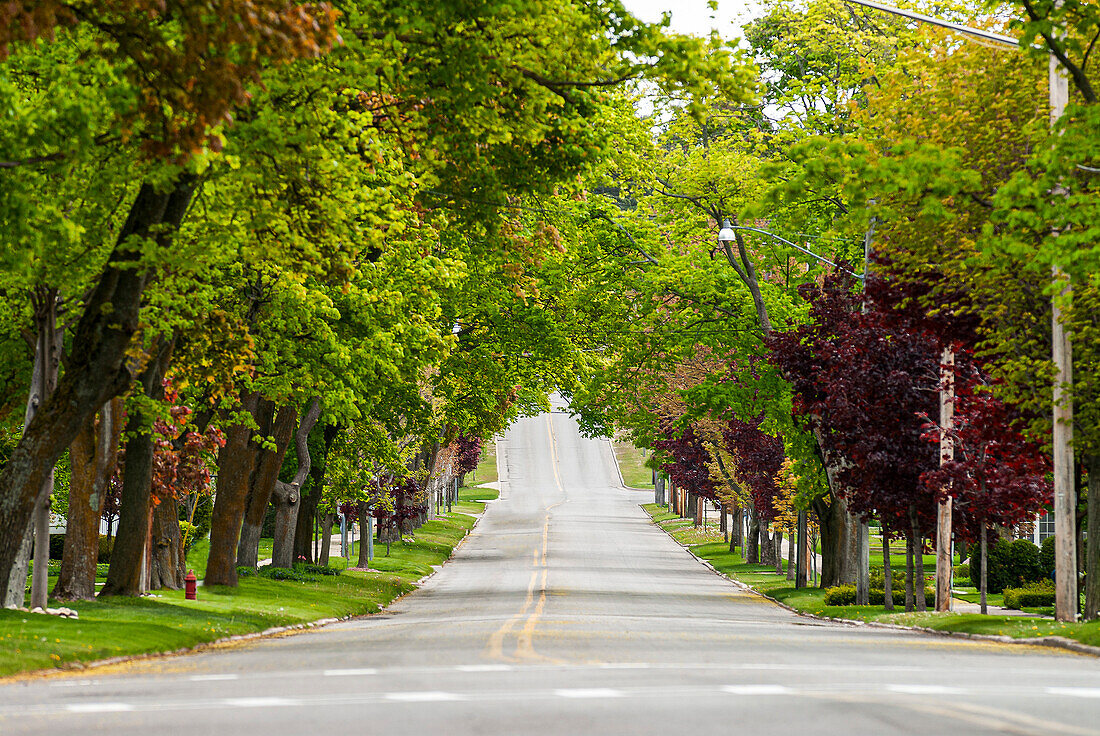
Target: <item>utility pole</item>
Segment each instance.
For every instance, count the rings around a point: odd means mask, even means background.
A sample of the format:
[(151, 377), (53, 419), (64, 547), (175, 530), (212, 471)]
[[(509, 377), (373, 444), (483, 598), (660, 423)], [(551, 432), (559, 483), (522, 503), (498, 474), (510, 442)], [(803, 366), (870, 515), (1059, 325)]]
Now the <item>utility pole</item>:
[[(1076, 621), (1078, 604), (1076, 552), (1076, 505), (1073, 466), (1072, 342), (1062, 319), (1062, 302), (1070, 298), (1072, 289), (1069, 276), (1056, 264), (1051, 270), (1057, 292), (1052, 299), (1052, 319), (1053, 335), (1052, 356), (1056, 371), (1053, 387), (1053, 417), (1052, 458), (1054, 482), (1055, 548), (1055, 620), (1063, 622)], [(867, 0), (844, 0), (852, 3), (939, 26), (987, 41), (1018, 48), (1019, 40), (1008, 36), (945, 21), (926, 15)], [(1051, 127), (1055, 127), (1064, 112), (1068, 99), (1069, 81), (1056, 55), (1049, 53), (1049, 96)], [(1054, 191), (1055, 196), (1064, 195), (1064, 191)], [(1061, 6), (1061, 0), (1056, 0), (1055, 7)]]

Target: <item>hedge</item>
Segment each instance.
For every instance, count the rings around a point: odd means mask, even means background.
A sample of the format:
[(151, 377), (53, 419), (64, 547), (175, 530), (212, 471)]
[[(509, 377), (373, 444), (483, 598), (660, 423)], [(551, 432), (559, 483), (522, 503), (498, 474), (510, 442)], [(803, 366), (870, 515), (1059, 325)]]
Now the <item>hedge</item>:
[(1051, 606), (1055, 605), (1055, 591), (1052, 581), (1042, 581), (1019, 588), (1008, 588), (1004, 590), (1004, 608), (1016, 609)]
[[(856, 605), (856, 586), (850, 584), (827, 588), (825, 592), (824, 601), (826, 605), (839, 606)], [(884, 605), (885, 593), (883, 589), (870, 588), (869, 595), (870, 605)], [(896, 606), (905, 606), (905, 589), (903, 584), (900, 589), (896, 588), (892, 589), (892, 597)], [(925, 588), (925, 599), (928, 606), (935, 606), (935, 590), (930, 588)]]

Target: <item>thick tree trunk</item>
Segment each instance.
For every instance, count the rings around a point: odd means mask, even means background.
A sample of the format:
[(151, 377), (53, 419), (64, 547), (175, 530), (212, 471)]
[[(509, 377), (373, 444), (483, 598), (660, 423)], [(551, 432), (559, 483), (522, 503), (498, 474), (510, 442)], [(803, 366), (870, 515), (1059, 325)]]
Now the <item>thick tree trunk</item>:
[(52, 396), (42, 404), (0, 473), (0, 596), (6, 600), (13, 564), (44, 480), (85, 423), (106, 401), (126, 390), (132, 378), (127, 366), (128, 350), (140, 324), (140, 309), (149, 271), (135, 267), (141, 257), (141, 249), (133, 247), (133, 237), (146, 238), (157, 225), (164, 225), (154, 236), (163, 248), (183, 218), (192, 197), (195, 178), (184, 174), (167, 190), (158, 191), (151, 183), (142, 185), (118, 237), (116, 245), (85, 304), (74, 337), (65, 372)]
[(742, 525), (740, 508), (737, 504), (733, 504), (731, 512), (731, 531), (729, 541), (729, 551), (734, 552), (737, 547), (741, 545), (741, 531)]
[(758, 515), (755, 508), (750, 507), (745, 554), (745, 563), (758, 564), (760, 561), (760, 549), (759, 545), (760, 531), (760, 525)]
[(153, 509), (150, 545), (151, 549), (149, 589), (166, 589), (177, 590), (183, 588), (185, 571), (182, 550), (182, 539), (179, 518), (179, 501), (173, 497), (164, 499)]
[(788, 542), (789, 552), (787, 560), (787, 579), (791, 581), (796, 580), (797, 568), (797, 552), (795, 531), (796, 527), (792, 526), (788, 528)]
[(95, 596), (94, 584), (98, 559), (100, 521), (107, 484), (117, 462), (117, 450), (121, 435), (123, 401), (117, 397), (106, 403), (100, 411), (98, 424), (92, 417), (70, 447), (71, 470), (69, 502), (64, 550), (59, 576), (52, 594), (58, 600), (92, 600)]
[(335, 513), (331, 511), (326, 511), (322, 517), (322, 522), (320, 552), (318, 558), (318, 564), (325, 566), (329, 565), (332, 530), (335, 517)]
[[(246, 508), (238, 544), (236, 566), (258, 568), (258, 553), (264, 517), (270, 501), (297, 422), (297, 410), (291, 406), (283, 406), (267, 429), (262, 433), (273, 438), (276, 450), (261, 448), (250, 481), (246, 502)], [(274, 403), (261, 398), (259, 412), (265, 419), (274, 413)]]
[[(106, 582), (100, 592), (100, 596), (138, 596), (146, 591), (145, 571), (148, 560), (151, 504), (151, 489), (154, 455), (154, 442), (149, 421), (138, 408), (129, 414), (126, 431), (128, 436), (123, 474), (118, 526)], [(163, 399), (163, 378), (171, 356), (172, 342), (162, 344), (139, 377), (145, 395), (155, 401)]]
[(815, 500), (812, 505), (819, 519), (822, 564), (818, 584), (823, 588), (855, 583), (858, 563), (856, 526), (860, 522), (854, 516), (848, 513), (846, 502), (830, 493), (827, 498), (823, 497)]
[[(219, 452), (214, 507), (212, 513), (210, 539), (210, 549), (204, 581), (206, 585), (237, 586), (236, 554), (248, 490), (259, 451), (259, 445), (253, 440), (251, 428), (241, 425), (234, 425), (226, 431), (226, 443)], [(260, 399), (258, 393), (252, 392), (242, 396), (241, 409), (247, 411), (255, 417), (258, 412)]]
[(885, 524), (882, 527), (883, 560), (884, 582), (884, 607), (886, 611), (894, 611), (893, 594), (892, 586), (893, 584), (890, 550), (889, 531)]
[(272, 567), (291, 568), (294, 562), (294, 544), (299, 512), (301, 505), (301, 487), (309, 477), (312, 467), (312, 461), (308, 447), (308, 437), (320, 416), (321, 410), (320, 400), (313, 398), (310, 403), (294, 435), (295, 448), (298, 466), (295, 476), (290, 483), (275, 482), (272, 497), (272, 501), (276, 509), (275, 532), (273, 543)]
[(728, 511), (725, 502), (720, 502), (720, 512), (719, 529), (723, 535), (723, 541), (727, 543), (729, 542)]

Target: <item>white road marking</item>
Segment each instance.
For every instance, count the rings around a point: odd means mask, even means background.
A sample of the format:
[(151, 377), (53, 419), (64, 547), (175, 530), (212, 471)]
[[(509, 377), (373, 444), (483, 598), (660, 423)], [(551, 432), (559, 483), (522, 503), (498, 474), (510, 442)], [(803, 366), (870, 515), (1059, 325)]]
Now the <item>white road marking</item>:
[(1049, 687), (1045, 689), (1048, 694), (1074, 697), (1091, 698), (1100, 698), (1100, 688), (1072, 687)]
[(496, 672), (511, 671), (515, 668), (506, 664), (479, 664), (475, 665), (458, 665), (453, 669), (463, 672)]
[(762, 684), (756, 685), (748, 684), (750, 685), (728, 685), (721, 688), (723, 692), (738, 695), (779, 695), (788, 694), (792, 692), (791, 688), (781, 685)]
[(188, 679), (193, 682), (218, 681), (230, 681), (239, 679), (239, 676), (234, 674), (211, 674), (207, 675), (198, 675), (190, 676)]
[(73, 713), (95, 713), (128, 712), (134, 710), (134, 706), (128, 703), (112, 702), (103, 702), (99, 703), (81, 703), (69, 704), (65, 706), (66, 710)]
[(578, 688), (574, 689), (555, 689), (553, 693), (559, 697), (580, 699), (583, 698), (614, 698), (621, 697), (625, 694), (619, 690), (608, 688)]
[(598, 667), (602, 669), (648, 669), (652, 666), (647, 663), (599, 663)]
[(332, 669), (324, 670), (323, 675), (327, 677), (352, 676), (363, 676), (376, 675), (378, 671), (373, 668), (360, 668), (356, 669)]
[(386, 693), (383, 697), (387, 700), (401, 702), (440, 702), (465, 700), (464, 696), (453, 693), (440, 691), (411, 691), (409, 692), (400, 692)]
[(966, 693), (963, 689), (955, 687), (936, 685), (902, 684), (889, 684), (885, 689), (891, 692), (903, 694), (922, 695), (958, 695)]
[(219, 702), (224, 706), (243, 708), (270, 707), (287, 706), (299, 705), (302, 701), (288, 698), (276, 697), (248, 697), (244, 698), (229, 698), (223, 699)]

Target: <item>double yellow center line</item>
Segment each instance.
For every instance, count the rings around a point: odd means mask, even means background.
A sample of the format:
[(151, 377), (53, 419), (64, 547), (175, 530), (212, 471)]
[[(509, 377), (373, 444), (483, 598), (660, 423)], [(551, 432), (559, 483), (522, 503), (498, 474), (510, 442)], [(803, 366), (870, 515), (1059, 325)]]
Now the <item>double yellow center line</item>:
[[(514, 662), (525, 660), (533, 660), (560, 664), (564, 661), (538, 654), (533, 647), (533, 635), (546, 604), (548, 567), (547, 562), (548, 536), (551, 511), (565, 501), (560, 501), (547, 507), (544, 518), (541, 542), (532, 552), (532, 562), (533, 568), (523, 608), (490, 637), (487, 654), (492, 659)], [(555, 438), (549, 414), (547, 417), (547, 426), (551, 450), (553, 475), (557, 489), (564, 496), (564, 490), (558, 470), (558, 458)], [(512, 656), (506, 656), (503, 651), (505, 637), (526, 617), (523, 625), (517, 635), (516, 647)], [(536, 584), (538, 588), (538, 599), (535, 603)]]

